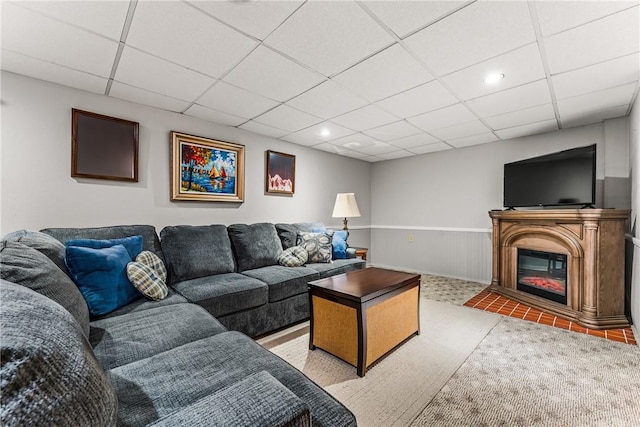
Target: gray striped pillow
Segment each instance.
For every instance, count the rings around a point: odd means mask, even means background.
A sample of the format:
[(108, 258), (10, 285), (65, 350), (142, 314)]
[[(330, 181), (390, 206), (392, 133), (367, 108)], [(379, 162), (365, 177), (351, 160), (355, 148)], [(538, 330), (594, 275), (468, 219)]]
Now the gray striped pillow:
[(133, 261), (127, 264), (127, 276), (135, 288), (146, 297), (156, 301), (161, 300), (167, 296), (168, 292), (168, 288), (164, 281), (156, 273), (153, 269), (145, 264), (135, 261)]

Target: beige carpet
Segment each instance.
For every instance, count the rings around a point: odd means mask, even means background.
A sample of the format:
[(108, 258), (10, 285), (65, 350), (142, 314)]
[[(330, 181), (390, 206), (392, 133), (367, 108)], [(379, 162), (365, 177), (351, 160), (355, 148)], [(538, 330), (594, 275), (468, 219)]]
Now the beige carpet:
[(348, 407), (356, 416), (359, 426), (404, 426), (410, 424), (424, 409), (500, 319), (499, 315), (431, 300), (422, 297), (421, 302), (421, 335), (414, 337), (369, 370), (364, 378), (358, 377), (354, 367), (321, 350), (308, 351), (308, 322), (280, 333), (262, 339), (258, 342), (299, 369)]

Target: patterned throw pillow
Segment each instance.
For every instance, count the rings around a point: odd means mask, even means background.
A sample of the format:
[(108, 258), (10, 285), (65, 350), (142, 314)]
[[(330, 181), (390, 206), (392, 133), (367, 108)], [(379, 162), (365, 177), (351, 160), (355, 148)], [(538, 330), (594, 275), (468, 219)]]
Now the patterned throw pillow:
[(308, 252), (303, 248), (299, 246), (292, 246), (282, 252), (278, 259), (279, 264), (289, 267), (296, 267), (304, 265), (308, 259)]
[(308, 262), (313, 263), (328, 263), (332, 262), (332, 237), (330, 232), (320, 232), (316, 233), (310, 232), (298, 232), (298, 245), (304, 248), (308, 254)]
[(154, 253), (150, 251), (142, 251), (135, 259), (136, 262), (143, 264), (151, 268), (160, 279), (165, 283), (167, 279), (167, 270), (164, 263), (161, 258)]
[(128, 263), (126, 268), (127, 272), (127, 276), (137, 290), (144, 295), (149, 298), (156, 301), (161, 300), (166, 297), (168, 293), (168, 289), (164, 281), (156, 273), (152, 268), (145, 264), (133, 260), (132, 262)]

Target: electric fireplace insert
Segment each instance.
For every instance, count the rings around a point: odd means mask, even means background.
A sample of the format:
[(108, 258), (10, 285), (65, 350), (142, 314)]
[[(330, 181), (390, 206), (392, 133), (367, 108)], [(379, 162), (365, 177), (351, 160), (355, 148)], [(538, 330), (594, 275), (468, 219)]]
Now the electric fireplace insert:
[(518, 248), (517, 289), (538, 296), (563, 304), (567, 303), (566, 287), (567, 279), (567, 255)]

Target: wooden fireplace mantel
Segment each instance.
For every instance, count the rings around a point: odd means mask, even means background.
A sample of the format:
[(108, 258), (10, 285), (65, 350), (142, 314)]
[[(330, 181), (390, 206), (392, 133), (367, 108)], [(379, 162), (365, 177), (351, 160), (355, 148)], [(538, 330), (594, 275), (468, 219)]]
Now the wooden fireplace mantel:
[[(630, 216), (630, 210), (606, 209), (555, 209), (551, 210), (531, 210), (489, 211), (493, 226), (492, 247), (493, 258), (491, 290), (517, 301), (571, 320), (587, 328), (596, 329), (622, 328), (628, 326), (629, 322), (624, 313), (624, 245), (625, 223)], [(518, 290), (517, 285), (517, 248), (563, 254), (567, 255), (567, 304), (562, 304)]]

